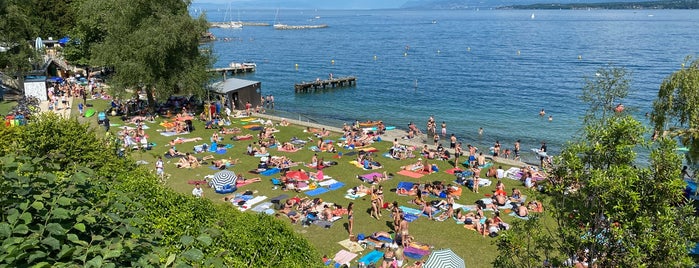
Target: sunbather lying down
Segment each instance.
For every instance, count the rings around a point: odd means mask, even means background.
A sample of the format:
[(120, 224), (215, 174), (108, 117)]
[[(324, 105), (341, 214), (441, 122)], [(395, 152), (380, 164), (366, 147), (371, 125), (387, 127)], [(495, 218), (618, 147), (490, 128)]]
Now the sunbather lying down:
[(230, 139), (234, 140), (246, 140), (251, 139), (254, 137), (250, 134), (246, 134), (248, 135), (241, 135), (235, 136)]
[(170, 146), (174, 146), (178, 144), (195, 141), (201, 141), (202, 139), (201, 137), (189, 138), (183, 138), (179, 137), (175, 139), (174, 139), (171, 141), (169, 143)]
[(222, 127), (219, 131), (220, 134), (237, 134), (241, 133), (242, 130), (239, 128), (228, 128)]

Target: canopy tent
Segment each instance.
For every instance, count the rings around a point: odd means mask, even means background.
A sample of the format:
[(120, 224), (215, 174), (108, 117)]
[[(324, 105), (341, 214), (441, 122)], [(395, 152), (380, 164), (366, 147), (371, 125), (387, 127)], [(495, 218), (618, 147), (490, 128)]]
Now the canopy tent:
[(235, 186), (237, 178), (236, 174), (232, 171), (226, 170), (225, 170), (217, 172), (218, 173), (214, 174), (212, 179), (209, 183), (209, 186), (217, 190), (221, 189), (226, 185), (230, 185)]

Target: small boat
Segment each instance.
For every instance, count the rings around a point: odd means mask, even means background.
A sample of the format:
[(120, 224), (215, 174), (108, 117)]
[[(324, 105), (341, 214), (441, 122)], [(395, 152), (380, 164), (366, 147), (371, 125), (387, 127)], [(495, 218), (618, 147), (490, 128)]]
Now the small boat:
[(361, 127), (372, 127), (377, 126), (382, 122), (378, 121), (369, 121), (365, 122), (360, 122), (359, 125)]
[(531, 19), (535, 19), (535, 15), (533, 12), (531, 15)]
[(432, 20), (431, 24), (437, 24), (437, 20)]

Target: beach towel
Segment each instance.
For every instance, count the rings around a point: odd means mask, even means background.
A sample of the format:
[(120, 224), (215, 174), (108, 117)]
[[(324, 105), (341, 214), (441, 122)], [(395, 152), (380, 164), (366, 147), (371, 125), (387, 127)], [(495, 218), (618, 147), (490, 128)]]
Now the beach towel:
[(372, 172), (372, 173), (361, 175), (358, 177), (363, 181), (369, 183), (373, 182), (374, 180), (374, 178), (381, 178), (383, 175), (380, 173), (376, 172)]
[(287, 152), (291, 153), (296, 152), (300, 150), (299, 148), (296, 148), (292, 150), (287, 150), (282, 147), (278, 147), (278, 151), (281, 152)]
[(304, 193), (308, 195), (309, 196), (314, 196), (322, 194), (327, 192), (330, 191), (328, 188), (320, 187), (317, 188), (306, 192)]
[(261, 125), (257, 124), (247, 124), (249, 125), (242, 126), (242, 128), (249, 129), (259, 127), (261, 127)]
[(453, 175), (456, 173), (460, 173), (464, 171), (458, 168), (453, 168), (451, 169), (445, 170), (446, 173)]
[(430, 250), (421, 249), (410, 246), (409, 246), (404, 249), (404, 255), (407, 257), (418, 260), (421, 259), (430, 254)]
[(261, 175), (270, 176), (276, 174), (280, 172), (280, 169), (275, 167), (276, 168), (267, 169), (264, 171), (260, 172)]
[(422, 215), (422, 211), (418, 209), (408, 207), (404, 206), (400, 206), (399, 208), (406, 214), (418, 215), (418, 217), (421, 213)]
[(344, 250), (340, 250), (335, 256), (332, 260), (341, 265), (349, 265), (352, 260), (358, 256), (357, 254)]
[(228, 151), (224, 148), (220, 148), (222, 149), (217, 149), (216, 152), (216, 154), (224, 154)]
[(514, 212), (509, 213), (508, 215), (516, 218), (524, 220), (528, 220), (529, 219), (528, 216), (524, 217), (522, 217), (518, 215), (513, 211)]
[(336, 190), (342, 188), (344, 185), (345, 184), (341, 182), (338, 182), (334, 183), (328, 186), (328, 189), (331, 190)]
[(412, 178), (416, 178), (416, 179), (420, 178), (424, 176), (425, 175), (417, 172), (406, 170), (400, 170), (400, 171), (396, 173), (398, 174)]
[(264, 153), (266, 154), (256, 154), (253, 156), (259, 158), (264, 157), (268, 157), (269, 155), (269, 153)]
[(358, 162), (355, 160), (351, 161), (349, 163), (359, 168), (360, 168), (364, 169), (363, 165)]
[(375, 249), (358, 260), (359, 263), (364, 263), (365, 265), (378, 263), (383, 257), (384, 253), (376, 250)]
[(207, 181), (205, 180), (190, 180), (189, 179), (188, 184), (195, 185), (195, 184), (206, 185), (207, 183)]
[(310, 150), (314, 152), (320, 152), (320, 150), (317, 146), (313, 145), (315, 146), (310, 146), (309, 149)]
[(337, 243), (339, 244), (351, 252), (360, 252), (364, 250), (364, 248), (358, 243), (350, 240), (350, 239), (346, 239), (339, 242)]
[(268, 209), (272, 208), (273, 204), (272, 202), (264, 202), (252, 208), (251, 211), (257, 212), (260, 213), (265, 211)]
[(360, 198), (366, 196), (367, 194), (363, 192), (358, 193), (354, 194), (353, 194), (350, 192), (348, 192), (345, 196), (345, 198), (352, 200), (357, 200), (355, 199)]
[(318, 183), (320, 186), (324, 186), (325, 187), (333, 184), (339, 182), (333, 179), (329, 179)]
[(239, 206), (238, 207), (239, 210), (244, 211), (248, 210), (249, 209), (254, 205), (267, 199), (267, 197), (265, 196), (258, 196), (246, 201), (243, 205)]
[(329, 221), (323, 220), (315, 220), (317, 221), (313, 221), (313, 224), (323, 228), (328, 228), (332, 227), (333, 223)]
[(161, 134), (159, 135), (167, 136), (165, 137), (174, 136), (176, 135), (176, 132), (172, 131), (164, 131), (159, 133)]
[(236, 180), (236, 186), (239, 187), (246, 186), (246, 185), (254, 183), (256, 181), (246, 180), (247, 181), (240, 180)]
[(412, 222), (418, 219), (419, 216), (415, 214), (406, 214), (405, 213), (404, 218), (407, 222)]

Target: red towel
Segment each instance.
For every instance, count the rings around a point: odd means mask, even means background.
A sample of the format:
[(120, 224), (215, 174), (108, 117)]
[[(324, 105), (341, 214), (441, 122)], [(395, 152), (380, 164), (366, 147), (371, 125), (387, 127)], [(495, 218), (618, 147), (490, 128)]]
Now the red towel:
[(396, 173), (398, 174), (409, 177), (414, 178), (420, 178), (424, 176), (424, 174), (407, 170), (402, 170)]

